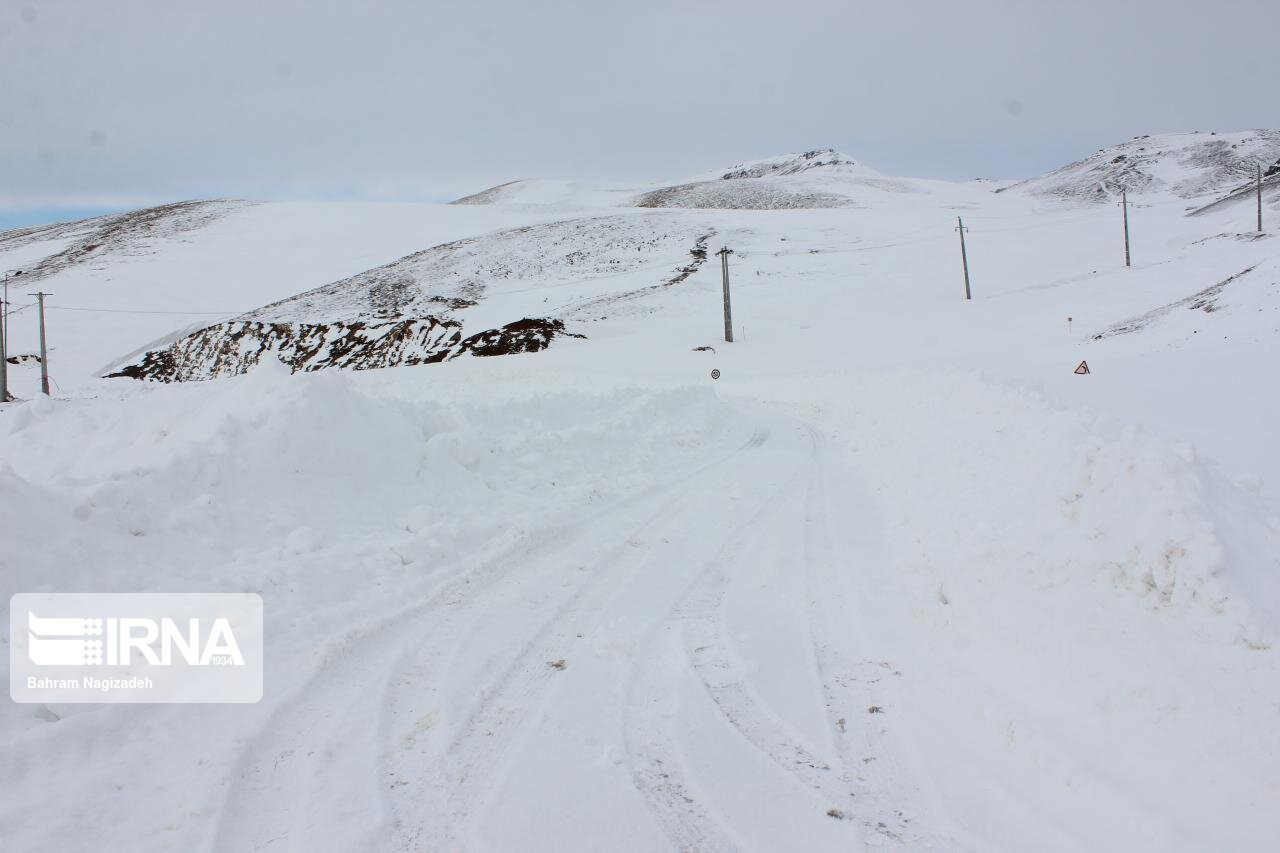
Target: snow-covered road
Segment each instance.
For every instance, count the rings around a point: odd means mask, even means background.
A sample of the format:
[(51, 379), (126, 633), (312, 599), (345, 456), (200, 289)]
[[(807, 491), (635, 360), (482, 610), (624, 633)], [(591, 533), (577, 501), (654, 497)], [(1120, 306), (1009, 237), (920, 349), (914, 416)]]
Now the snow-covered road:
[[(811, 425), (748, 407), (726, 439), (680, 477), (566, 527), (539, 530), (464, 563), (438, 584), (406, 594), (404, 608), (384, 621), (352, 627), (327, 662), (276, 710), (244, 747), (217, 825), (215, 849), (267, 849), (286, 838), (289, 849), (469, 849), (526, 847), (534, 835), (541, 849), (775, 848), (846, 849), (868, 835), (919, 843), (926, 831), (918, 798), (878, 711), (876, 683), (894, 675), (890, 665), (860, 656), (850, 575), (859, 561), (879, 559), (858, 518), (830, 518), (823, 439)], [(832, 538), (863, 544), (835, 551)]]

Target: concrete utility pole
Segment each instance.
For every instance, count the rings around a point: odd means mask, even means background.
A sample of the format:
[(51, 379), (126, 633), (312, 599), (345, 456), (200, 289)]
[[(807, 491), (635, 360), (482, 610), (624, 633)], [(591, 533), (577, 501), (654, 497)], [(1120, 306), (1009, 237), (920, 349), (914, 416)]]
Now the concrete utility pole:
[[(7, 344), (4, 332), (4, 324), (2, 316), (0, 316), (0, 403), (7, 402), (9, 398), (7, 380), (7, 355), (6, 348)], [(5, 298), (3, 307), (5, 312), (7, 313), (8, 302)]]
[(39, 337), (41, 376), (41, 389), (46, 396), (50, 396), (46, 342), (46, 334), (44, 304), (44, 298), (52, 294), (38, 292), (34, 294), (29, 294), (36, 297), (38, 301), (39, 323)]
[(965, 296), (966, 300), (971, 300), (971, 294), (969, 270), (967, 262), (967, 254), (964, 233), (968, 230), (963, 224), (962, 218), (957, 216), (958, 225), (956, 229), (959, 233), (965, 289)]
[(722, 264), (724, 327), (725, 342), (734, 342), (731, 312), (730, 289), (729, 281), (728, 256), (733, 252), (724, 246), (717, 254), (721, 257)]
[(8, 387), (7, 354), (9, 305), (8, 286), (11, 278), (22, 275), (22, 270), (10, 273), (4, 275), (3, 302), (0, 312), (0, 403), (7, 402), (9, 398)]
[(1257, 172), (1256, 194), (1257, 206), (1257, 232), (1263, 233), (1262, 214), (1262, 170), (1261, 163), (1256, 164)]
[(1128, 217), (1127, 213), (1129, 204), (1127, 201), (1127, 194), (1125, 190), (1122, 190), (1122, 201), (1118, 204), (1122, 207), (1123, 215), (1125, 254), (1125, 265), (1127, 268), (1131, 266), (1130, 255), (1130, 245), (1128, 221)]

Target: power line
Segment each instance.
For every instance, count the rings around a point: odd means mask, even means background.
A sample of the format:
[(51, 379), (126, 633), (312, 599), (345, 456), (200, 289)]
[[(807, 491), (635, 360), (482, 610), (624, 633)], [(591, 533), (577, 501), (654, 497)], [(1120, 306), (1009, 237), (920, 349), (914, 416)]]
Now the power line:
[[(235, 316), (244, 313), (243, 310), (233, 311), (177, 311), (134, 309), (122, 309), (100, 308), (69, 306), (48, 306), (48, 310), (60, 310), (105, 313), (168, 315), (188, 316), (199, 315)], [(28, 305), (22, 307), (32, 307)]]

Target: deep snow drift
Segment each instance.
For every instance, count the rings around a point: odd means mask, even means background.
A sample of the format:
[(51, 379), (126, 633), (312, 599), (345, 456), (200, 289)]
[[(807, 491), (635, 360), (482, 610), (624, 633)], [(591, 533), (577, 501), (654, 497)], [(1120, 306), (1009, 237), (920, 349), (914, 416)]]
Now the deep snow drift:
[[(15, 591), (252, 591), (265, 599), (266, 695), (255, 706), (17, 705), (0, 713), (0, 825), (6, 849), (76, 849), (89, 837), (127, 849), (661, 850), (1265, 850), (1280, 829), (1280, 523), (1280, 455), (1276, 451), (1280, 278), (1273, 206), (1260, 236), (1248, 206), (1225, 205), (1187, 216), (1235, 188), (1213, 165), (1164, 154), (1151, 182), (1130, 187), (1134, 267), (1124, 268), (1119, 210), (1034, 182), (995, 193), (991, 184), (888, 179), (839, 154), (744, 163), (668, 186), (742, 185), (706, 209), (634, 207), (636, 194), (571, 188), (465, 205), (212, 205), (218, 215), (125, 238), (101, 259), (66, 249), (110, 228), (101, 221), (0, 239), (6, 267), (46, 269), (54, 399), (40, 398), (32, 359), (10, 366), (18, 402), (0, 407), (0, 577)], [(358, 371), (324, 330), (426, 321), (466, 336), (529, 318), (563, 325), (545, 348), (493, 358), (396, 339), (401, 365), (446, 351), (436, 363)], [(104, 371), (188, 345), (187, 372), (177, 384), (101, 378)], [(759, 181), (780, 193), (841, 197), (840, 207), (763, 210), (750, 197)], [(736, 343), (722, 342), (720, 246), (730, 255)], [(236, 349), (208, 329), (289, 326)], [(10, 316), (15, 354), (33, 351), (33, 308)], [(963, 299), (956, 217), (966, 224), (974, 300)]]

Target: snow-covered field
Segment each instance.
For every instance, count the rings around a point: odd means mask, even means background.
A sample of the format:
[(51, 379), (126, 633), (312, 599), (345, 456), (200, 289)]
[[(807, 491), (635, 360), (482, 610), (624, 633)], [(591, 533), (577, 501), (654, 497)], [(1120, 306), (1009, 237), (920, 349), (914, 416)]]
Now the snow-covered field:
[[(48, 290), (53, 399), (41, 398), (33, 359), (9, 368), (18, 402), (0, 407), (0, 574), (8, 593), (82, 591), (259, 592), (266, 610), (266, 691), (259, 705), (4, 705), (0, 713), (0, 848), (8, 850), (608, 850), (1263, 851), (1280, 835), (1280, 360), (1280, 203), (1269, 195), (1267, 234), (1256, 235), (1250, 198), (1185, 215), (1240, 186), (1242, 173), (1215, 138), (1160, 137), (1158, 180), (1135, 178), (1124, 146), (1024, 186), (894, 179), (827, 153), (748, 165), (631, 192), (540, 181), (479, 194), (464, 205), (226, 204), (205, 219), (1, 238), (2, 267), (45, 270), (13, 295)], [(532, 316), (564, 323), (545, 351), (376, 370), (290, 372), (267, 337), (246, 375), (168, 385), (99, 376), (224, 320), (318, 324), (431, 315), (473, 333)], [(736, 343), (723, 343), (718, 248), (730, 246)], [(1131, 180), (1133, 267), (1127, 270), (1111, 181)], [(34, 351), (34, 308), (11, 314), (10, 355)], [(965, 221), (974, 298), (965, 302), (955, 217)], [(1230, 136), (1254, 157), (1273, 137)], [(642, 192), (671, 208), (634, 207)]]

